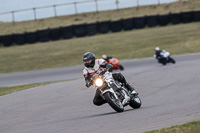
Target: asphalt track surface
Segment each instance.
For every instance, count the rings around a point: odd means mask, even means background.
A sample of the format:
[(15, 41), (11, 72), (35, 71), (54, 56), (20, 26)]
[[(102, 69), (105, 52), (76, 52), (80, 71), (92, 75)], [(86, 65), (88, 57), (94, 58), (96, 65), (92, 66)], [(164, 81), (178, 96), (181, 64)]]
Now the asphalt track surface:
[[(125, 111), (122, 113), (117, 113), (107, 104), (100, 106), (93, 105), (92, 101), (95, 91), (96, 90), (92, 87), (88, 89), (84, 86), (84, 81), (81, 74), (80, 75), (76, 72), (72, 78), (77, 80), (67, 81), (29, 89), (2, 96), (0, 98), (0, 132), (3, 133), (100, 133), (105, 132), (114, 133), (140, 133), (147, 131), (184, 123), (189, 121), (200, 120), (200, 85), (200, 54), (194, 54), (190, 55), (172, 56), (178, 62), (175, 64), (167, 64), (165, 67), (159, 64), (152, 58), (137, 60), (121, 61), (125, 68), (122, 72), (130, 83), (133, 84), (142, 101), (142, 106), (138, 109), (133, 109), (128, 106), (125, 107)], [(47, 71), (52, 72), (49, 70), (40, 71), (41, 77), (44, 72), (47, 77), (52, 74), (45, 73)], [(55, 75), (55, 69), (51, 69), (54, 70), (55, 78), (50, 76), (49, 79), (57, 80), (59, 75)], [(61, 68), (61, 77), (63, 77), (65, 68)], [(75, 71), (70, 67), (69, 69), (70, 75)], [(77, 66), (73, 68), (78, 71), (82, 66)], [(25, 83), (29, 83), (27, 75)], [(20, 74), (25, 75), (25, 73), (18, 73), (20, 78)], [(33, 78), (32, 82), (36, 82), (35, 78)], [(34, 74), (32, 70), (29, 74)], [(3, 75), (8, 79), (9, 76)], [(5, 79), (4, 81), (4, 87), (6, 84)], [(13, 82), (13, 84), (18, 84), (17, 82)]]

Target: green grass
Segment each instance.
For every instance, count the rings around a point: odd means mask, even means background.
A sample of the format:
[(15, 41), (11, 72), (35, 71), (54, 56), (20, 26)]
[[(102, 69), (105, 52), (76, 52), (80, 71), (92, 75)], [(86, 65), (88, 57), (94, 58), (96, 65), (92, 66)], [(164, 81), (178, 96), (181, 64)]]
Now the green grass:
[(82, 64), (82, 56), (85, 52), (90, 51), (94, 52), (98, 59), (103, 54), (114, 56), (120, 59), (129, 59), (149, 57), (153, 57), (155, 47), (158, 46), (171, 52), (172, 56), (174, 55), (190, 53), (195, 53), (200, 52), (200, 23), (188, 23), (190, 24), (171, 25), (164, 27), (148, 28), (137, 30), (128, 31), (106, 34), (100, 34), (95, 36), (80, 38), (65, 40), (53, 41), (45, 43), (40, 43), (29, 45), (18, 46), (8, 47), (10, 48), (2, 47), (0, 49), (0, 63), (1, 61), (0, 69), (0, 73), (7, 73), (11, 72), (33, 70), (49, 68), (69, 66)]
[(51, 28), (62, 26), (72, 25), (73, 24), (88, 23), (100, 21), (111, 20), (117, 20), (123, 18), (128, 18), (138, 16), (150, 15), (157, 14), (168, 14), (169, 12), (173, 13), (174, 12), (178, 12), (192, 10), (199, 10), (200, 8), (200, 1), (198, 0), (190, 0), (186, 1), (181, 1), (168, 4), (155, 5), (147, 6), (140, 6), (139, 8), (135, 7), (117, 10), (109, 11), (104, 11), (96, 13), (97, 12), (89, 13), (85, 13), (77, 15), (64, 16), (56, 17), (45, 19), (36, 20), (20, 22), (16, 22), (14, 26), (12, 22), (6, 23), (0, 22), (0, 35), (8, 34), (13, 33), (21, 33), (27, 31), (33, 31), (42, 29)]
[(200, 131), (200, 121), (194, 121), (192, 122), (191, 122), (180, 125), (173, 126), (168, 128), (164, 128), (159, 130), (149, 131), (144, 133), (199, 133)]

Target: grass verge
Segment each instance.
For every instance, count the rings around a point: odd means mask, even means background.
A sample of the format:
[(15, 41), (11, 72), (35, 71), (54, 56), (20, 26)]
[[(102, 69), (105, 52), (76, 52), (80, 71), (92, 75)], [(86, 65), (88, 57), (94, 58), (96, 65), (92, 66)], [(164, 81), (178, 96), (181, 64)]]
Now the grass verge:
[(20, 91), (28, 89), (35, 87), (41, 86), (54, 83), (61, 82), (65, 82), (63, 81), (56, 81), (54, 82), (49, 82), (39, 83), (31, 84), (19, 85), (7, 87), (0, 87), (0, 96), (6, 95), (12, 93), (19, 91)]
[(39, 84), (35, 84), (21, 85), (15, 86), (5, 87), (1, 87), (0, 90), (0, 96), (12, 93), (19, 91), (20, 91), (31, 88), (44, 85), (49, 84), (51, 83), (37, 83)]
[(144, 133), (199, 133), (200, 129), (200, 121), (194, 121), (180, 125), (173, 126), (168, 128), (164, 128), (159, 130), (155, 130), (146, 132)]

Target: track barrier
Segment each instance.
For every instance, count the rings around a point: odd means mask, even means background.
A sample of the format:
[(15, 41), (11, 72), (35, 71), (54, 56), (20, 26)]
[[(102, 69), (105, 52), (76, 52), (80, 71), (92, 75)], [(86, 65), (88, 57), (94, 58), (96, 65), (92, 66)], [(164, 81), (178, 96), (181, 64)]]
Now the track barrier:
[(64, 27), (61, 27), (61, 35), (63, 39), (69, 39), (74, 37), (73, 30), (73, 26), (68, 26)]
[(189, 23), (193, 21), (193, 12), (186, 12), (184, 13), (185, 12), (181, 13), (181, 18), (183, 23)]
[(83, 37), (87, 35), (86, 28), (86, 24), (82, 24), (78, 25), (74, 25), (73, 32), (74, 30), (74, 35), (77, 37)]
[(97, 28), (97, 24), (95, 23), (89, 23), (91, 24), (87, 24), (86, 27), (86, 32), (88, 36), (96, 35), (98, 33)]
[(158, 24), (161, 26), (165, 26), (169, 24), (170, 22), (170, 18), (169, 14), (165, 14), (167, 15), (159, 15), (158, 20)]
[(154, 15), (150, 16), (146, 16), (146, 25), (149, 27), (154, 27), (158, 25), (158, 19), (159, 15)]
[(1, 36), (2, 45), (6, 47), (8, 47), (12, 45), (14, 41), (13, 38), (13, 34), (9, 35), (7, 35)]
[(54, 41), (55, 40), (59, 40), (61, 37), (61, 31), (60, 27), (58, 28), (50, 29), (49, 32), (50, 39)]
[(22, 45), (26, 43), (25, 40), (25, 34), (21, 33), (19, 34), (15, 34), (13, 35), (13, 39), (14, 43), (18, 45)]
[(106, 21), (102, 22), (97, 22), (97, 28), (98, 32), (104, 34), (109, 32), (110, 30), (110, 21)]
[(121, 20), (116, 20), (118, 21), (111, 21), (110, 26), (110, 30), (113, 32), (118, 32), (122, 30), (123, 28), (121, 22)]
[(122, 26), (125, 31), (130, 30), (132, 30), (134, 27), (134, 22), (133, 18), (129, 18), (127, 19), (123, 19), (121, 20)]
[(38, 41), (43, 42), (48, 42), (50, 40), (49, 29), (46, 29), (42, 30), (38, 30), (37, 33)]
[(173, 24), (180, 24), (182, 22), (181, 19), (181, 13), (172, 13), (174, 14), (170, 14), (170, 23)]
[(25, 32), (25, 39), (26, 43), (31, 44), (38, 42), (38, 40), (37, 33), (35, 32)]
[(199, 22), (200, 20), (200, 11), (194, 11), (193, 14), (193, 18), (194, 22)]
[(134, 28), (137, 29), (141, 29), (146, 27), (146, 16), (144, 17), (140, 17), (134, 18)]
[(200, 11), (190, 11), (186, 12), (174, 13), (154, 15), (139, 17), (127, 18), (113, 21), (107, 20), (108, 21), (97, 22), (86, 24), (87, 23), (76, 25), (72, 25), (63, 27), (51, 28), (36, 31), (32, 32), (27, 32), (15, 34), (5, 35), (0, 36), (0, 46), (3, 46), (8, 47), (14, 44), (20, 45), (27, 44), (25, 43), (31, 44), (39, 42), (47, 42), (51, 40), (68, 39), (75, 37), (83, 37), (95, 35), (99, 33), (104, 34), (111, 32), (119, 32), (123, 30), (126, 31), (134, 29), (141, 29), (147, 27), (165, 26), (169, 24), (177, 24), (195, 22), (200, 22)]

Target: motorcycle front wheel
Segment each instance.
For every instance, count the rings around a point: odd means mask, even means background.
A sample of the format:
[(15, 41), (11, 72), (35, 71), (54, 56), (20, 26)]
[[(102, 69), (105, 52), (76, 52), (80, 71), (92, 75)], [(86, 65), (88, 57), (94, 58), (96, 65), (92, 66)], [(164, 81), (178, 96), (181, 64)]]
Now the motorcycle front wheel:
[(119, 99), (118, 99), (114, 96), (115, 95), (110, 92), (106, 92), (104, 95), (104, 97), (107, 102), (115, 111), (119, 112), (123, 112), (124, 110), (124, 108), (122, 104)]
[(169, 57), (170, 62), (174, 64), (177, 62), (173, 59), (174, 58)]
[(162, 59), (161, 63), (164, 65), (168, 64), (167, 63), (167, 60), (166, 59)]

